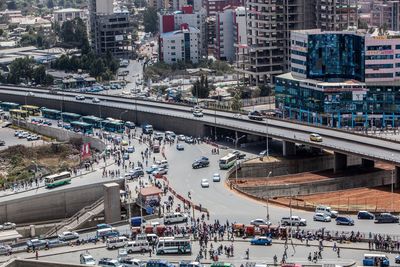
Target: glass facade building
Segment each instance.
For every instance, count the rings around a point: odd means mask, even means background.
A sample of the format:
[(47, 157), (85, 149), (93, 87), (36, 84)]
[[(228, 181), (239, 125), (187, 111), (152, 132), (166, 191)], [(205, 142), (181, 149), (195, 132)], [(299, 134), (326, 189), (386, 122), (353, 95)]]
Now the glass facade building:
[(354, 32), (322, 32), (318, 30), (292, 31), (291, 50), (291, 72), (277, 76), (275, 80), (276, 109), (283, 117), (311, 123), (328, 125), (334, 127), (354, 126), (373, 127), (400, 126), (398, 122), (400, 117), (400, 55), (400, 35), (379, 36)]
[(352, 79), (364, 81), (365, 62), (364, 43), (364, 37), (356, 35), (344, 34), (313, 34), (308, 37), (307, 77), (311, 79), (319, 79), (328, 80), (333, 78)]

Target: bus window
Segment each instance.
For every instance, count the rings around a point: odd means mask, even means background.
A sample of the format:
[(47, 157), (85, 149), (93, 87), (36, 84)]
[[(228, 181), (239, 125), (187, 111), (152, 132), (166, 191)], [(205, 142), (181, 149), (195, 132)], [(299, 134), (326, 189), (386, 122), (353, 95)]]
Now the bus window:
[(40, 108), (36, 106), (28, 105), (23, 105), (22, 107), (21, 105), (21, 110), (23, 110), (27, 111), (29, 115), (34, 116), (36, 116), (40, 115)]
[(24, 110), (14, 109), (9, 110), (11, 118), (18, 119), (24, 119), (24, 120), (28, 118), (29, 116), (28, 111)]
[(72, 121), (70, 124), (74, 131), (76, 132), (80, 132), (86, 134), (93, 134), (93, 125), (92, 125), (88, 123), (77, 121)]

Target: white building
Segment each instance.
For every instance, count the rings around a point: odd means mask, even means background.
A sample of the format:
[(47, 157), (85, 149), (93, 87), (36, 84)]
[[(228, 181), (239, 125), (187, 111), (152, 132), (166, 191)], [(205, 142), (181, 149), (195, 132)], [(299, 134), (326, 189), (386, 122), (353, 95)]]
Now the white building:
[(91, 0), (95, 5), (95, 10), (96, 14), (113, 14), (114, 10), (114, 4), (112, 0)]
[(234, 61), (236, 57), (236, 47), (239, 45), (244, 45), (247, 43), (246, 30), (246, 15), (244, 7), (236, 7), (238, 8), (226, 7), (223, 12), (218, 12), (216, 15), (216, 24), (214, 46), (214, 55), (217, 59), (229, 61)]
[(76, 18), (80, 18), (83, 20), (87, 19), (86, 18), (85, 10), (73, 8), (67, 8), (65, 9), (56, 10), (53, 12), (54, 16), (54, 22), (61, 24), (66, 21), (70, 20), (74, 20)]
[(165, 33), (180, 30), (183, 24), (189, 27), (197, 28), (200, 32), (200, 52), (202, 56), (207, 56), (207, 42), (206, 19), (207, 17), (205, 9), (202, 8), (201, 10), (194, 12), (192, 6), (183, 6), (180, 11), (159, 13), (159, 29), (160, 33)]
[(172, 32), (161, 33), (159, 40), (159, 47), (160, 51), (159, 56), (159, 60), (164, 62), (168, 64), (172, 64), (180, 62), (185, 62), (198, 63), (201, 57), (200, 52), (200, 32), (197, 28), (191, 27), (187, 27), (183, 26), (181, 30), (172, 31)]

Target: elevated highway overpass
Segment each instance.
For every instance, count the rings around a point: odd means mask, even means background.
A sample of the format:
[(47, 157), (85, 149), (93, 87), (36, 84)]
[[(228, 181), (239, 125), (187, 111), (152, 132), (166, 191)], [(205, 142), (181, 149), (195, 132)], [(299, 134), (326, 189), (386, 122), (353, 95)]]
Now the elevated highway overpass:
[[(161, 130), (172, 130), (178, 133), (183, 133), (195, 136), (214, 136), (216, 129), (227, 129), (239, 133), (249, 134), (265, 138), (273, 138), (283, 141), (283, 155), (295, 154), (296, 143), (318, 148), (334, 151), (335, 155), (335, 171), (345, 168), (347, 155), (353, 155), (361, 157), (366, 167), (372, 167), (375, 161), (382, 161), (400, 167), (400, 143), (393, 140), (349, 132), (337, 129), (272, 118), (262, 121), (250, 121), (247, 116), (233, 117), (234, 113), (225, 111), (205, 109), (201, 118), (197, 118), (192, 115), (191, 107), (177, 104), (158, 102), (104, 95), (82, 94), (87, 98), (83, 101), (75, 100), (76, 92), (61, 92), (52, 95), (48, 89), (0, 85), (0, 101), (6, 101), (43, 106), (70, 112), (74, 112), (84, 115), (94, 115), (102, 117), (113, 117), (117, 119), (130, 120), (140, 124), (149, 123)], [(310, 142), (309, 134), (314, 132), (319, 133), (323, 138), (323, 142)], [(100, 103), (91, 103), (94, 97), (100, 98)], [(396, 182), (400, 174), (400, 169), (396, 167)], [(34, 96), (28, 96), (27, 92), (32, 92)]]

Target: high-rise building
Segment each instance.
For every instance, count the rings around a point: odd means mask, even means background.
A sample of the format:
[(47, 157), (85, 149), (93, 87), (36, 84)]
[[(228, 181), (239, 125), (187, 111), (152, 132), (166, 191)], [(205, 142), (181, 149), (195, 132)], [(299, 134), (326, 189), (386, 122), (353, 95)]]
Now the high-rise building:
[(222, 12), (226, 6), (244, 6), (245, 4), (245, 0), (192, 0), (195, 1), (202, 2), (202, 5), (206, 10), (208, 16), (215, 16), (217, 12)]
[(382, 2), (374, 2), (371, 12), (371, 17), (370, 21), (372, 26), (381, 27), (385, 27), (387, 30), (400, 31), (400, 5), (399, 1), (386, 1)]
[(123, 7), (114, 7), (112, 0), (90, 0), (90, 37), (93, 49), (97, 54), (102, 55), (111, 52), (113, 56), (120, 57), (130, 57), (133, 51), (131, 35), (133, 30), (133, 26), (127, 9)]
[(316, 27), (321, 29), (324, 31), (337, 31), (344, 30), (351, 26), (357, 26), (357, 0), (316, 0), (315, 6)]
[(290, 56), (290, 33), (294, 30), (312, 29), (321, 27), (325, 30), (344, 29), (355, 24), (357, 14), (356, 9), (351, 0), (247, 0), (247, 47), (243, 46), (239, 49), (242, 59), (237, 61), (237, 70), (245, 76), (251, 85), (267, 85), (272, 87), (275, 76), (283, 73), (289, 70)]
[(214, 49), (214, 55), (218, 60), (234, 61), (236, 57), (236, 48), (235, 44), (247, 44), (246, 29), (246, 15), (244, 7), (233, 7), (227, 6), (223, 12), (218, 12), (216, 13)]
[(292, 33), (291, 44), (291, 72), (277, 76), (275, 90), (277, 108), (282, 112), (283, 116), (311, 123), (321, 123), (335, 127), (350, 126), (363, 126), (368, 127), (375, 126), (384, 127), (389, 121), (391, 125), (399, 115), (400, 101), (399, 95), (400, 89), (400, 34), (396, 32), (389, 32), (382, 36), (377, 29), (372, 34), (361, 31), (331, 31), (323, 32), (318, 29), (312, 30), (296, 31)]
[(243, 58), (237, 66), (239, 71), (247, 77), (251, 85), (272, 85), (273, 81), (273, 76), (280, 74), (288, 70), (290, 32), (292, 30), (313, 28), (313, 12), (314, 8), (312, 2), (308, 0), (265, 0), (261, 1), (257, 0), (247, 0), (247, 48), (241, 47)]

